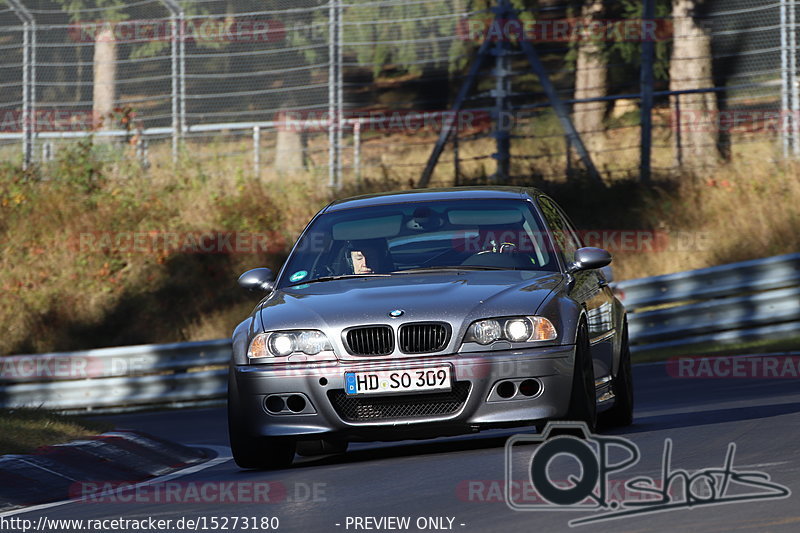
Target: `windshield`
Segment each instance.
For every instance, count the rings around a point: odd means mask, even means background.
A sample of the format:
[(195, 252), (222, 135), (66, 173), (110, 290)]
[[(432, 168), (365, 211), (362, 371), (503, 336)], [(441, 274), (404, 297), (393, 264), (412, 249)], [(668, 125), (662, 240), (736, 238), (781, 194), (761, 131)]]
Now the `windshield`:
[(304, 234), (288, 260), (278, 286), (298, 284), (331, 277), (400, 274), (417, 270), (459, 268), (474, 270), (533, 270), (558, 271), (558, 266), (539, 221), (528, 202), (521, 200), (457, 200), (425, 202), (348, 209), (326, 213), (318, 217)]

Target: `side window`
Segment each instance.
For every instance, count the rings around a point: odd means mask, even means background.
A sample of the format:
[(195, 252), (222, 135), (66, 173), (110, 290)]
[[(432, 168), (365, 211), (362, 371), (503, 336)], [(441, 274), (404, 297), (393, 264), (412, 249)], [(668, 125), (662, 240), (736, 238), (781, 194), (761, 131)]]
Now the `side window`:
[(583, 247), (583, 244), (574, 226), (569, 218), (559, 206), (555, 205), (557, 211), (562, 219), (565, 226), (568, 230), (571, 237), (576, 246), (579, 248)]
[(554, 203), (549, 199), (545, 197), (539, 197), (538, 201), (544, 217), (553, 235), (556, 245), (559, 249), (566, 263), (573, 261), (575, 251), (581, 246), (578, 238), (571, 226), (564, 216)]

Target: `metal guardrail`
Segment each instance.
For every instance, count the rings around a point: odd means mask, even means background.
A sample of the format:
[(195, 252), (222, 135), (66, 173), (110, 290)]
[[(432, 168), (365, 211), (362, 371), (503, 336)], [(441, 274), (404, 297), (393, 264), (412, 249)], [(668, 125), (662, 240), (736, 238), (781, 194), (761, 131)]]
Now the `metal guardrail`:
[(632, 351), (637, 352), (670, 349), (710, 343), (732, 342), (777, 335), (785, 336), (800, 335), (800, 254), (792, 254), (655, 277), (626, 281), (615, 284), (615, 289), (628, 310)]
[(231, 339), (221, 339), (210, 341), (108, 348), (66, 353), (55, 353), (27, 356), (12, 356), (0, 358), (0, 408), (29, 407), (42, 407), (64, 411), (90, 410), (96, 412), (110, 412), (128, 410), (133, 406), (143, 407), (185, 405), (195, 405), (224, 397), (227, 385), (227, 364), (231, 356)]
[[(117, 412), (144, 408), (205, 405), (223, 400), (226, 391), (227, 365), (231, 355), (231, 343), (228, 338), (210, 341), (111, 348), (74, 352), (0, 358), (0, 408), (39, 407), (67, 411)], [(637, 352), (687, 348), (708, 343), (727, 343), (749, 339), (800, 336), (800, 253), (617, 283), (614, 288), (628, 309), (632, 351)]]

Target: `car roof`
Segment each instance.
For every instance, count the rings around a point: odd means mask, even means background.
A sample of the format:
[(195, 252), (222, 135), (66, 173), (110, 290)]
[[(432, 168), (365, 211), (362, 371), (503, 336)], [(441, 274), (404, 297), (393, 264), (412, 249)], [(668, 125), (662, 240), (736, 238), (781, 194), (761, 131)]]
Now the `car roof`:
[(460, 187), (433, 189), (420, 189), (390, 192), (358, 196), (335, 201), (330, 204), (323, 212), (329, 212), (362, 207), (444, 200), (485, 199), (519, 199), (540, 194), (537, 190), (529, 188), (498, 186), (487, 186), (483, 187)]

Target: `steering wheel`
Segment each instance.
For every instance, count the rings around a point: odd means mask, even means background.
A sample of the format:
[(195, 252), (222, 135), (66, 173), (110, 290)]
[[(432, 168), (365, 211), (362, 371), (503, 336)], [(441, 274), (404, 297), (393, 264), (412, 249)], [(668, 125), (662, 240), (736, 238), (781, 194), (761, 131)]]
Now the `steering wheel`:
[(507, 242), (503, 242), (505, 243), (501, 243), (499, 249), (498, 253), (514, 253), (518, 252), (516, 244), (511, 243)]

